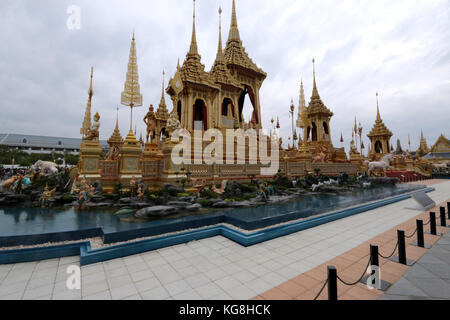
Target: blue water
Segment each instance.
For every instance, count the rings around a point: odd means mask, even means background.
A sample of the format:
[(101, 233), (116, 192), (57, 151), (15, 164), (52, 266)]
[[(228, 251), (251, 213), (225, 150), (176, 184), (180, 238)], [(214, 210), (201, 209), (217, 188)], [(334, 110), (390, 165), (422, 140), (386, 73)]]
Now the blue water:
[[(117, 208), (103, 209), (79, 210), (71, 207), (57, 208), (52, 209), (11, 207), (0, 208), (0, 236), (28, 235), (79, 230), (101, 227), (106, 233), (148, 227), (153, 222), (139, 222), (123, 221), (113, 215)], [(341, 195), (326, 195), (322, 194), (302, 196), (298, 199), (286, 203), (274, 204), (251, 208), (228, 209), (224, 211), (227, 216), (247, 222), (253, 222), (266, 219), (281, 218), (286, 221), (299, 218), (306, 218), (319, 214), (397, 195), (416, 190), (423, 187), (407, 185), (400, 185), (396, 187), (390, 186), (364, 190), (359, 190)], [(178, 214), (169, 218), (176, 219), (191, 214)], [(204, 216), (209, 212), (198, 214)]]

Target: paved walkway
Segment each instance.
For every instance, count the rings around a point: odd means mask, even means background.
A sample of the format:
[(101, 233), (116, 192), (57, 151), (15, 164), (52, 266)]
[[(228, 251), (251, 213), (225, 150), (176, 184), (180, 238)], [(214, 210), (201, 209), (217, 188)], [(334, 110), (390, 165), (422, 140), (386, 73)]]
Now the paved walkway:
[[(82, 290), (70, 290), (66, 289), (67, 267), (72, 264), (79, 265), (79, 257), (72, 257), (9, 265), (0, 265), (0, 299), (228, 299), (248, 299), (262, 295), (268, 291), (322, 264), (343, 254), (365, 242), (416, 216), (419, 212), (405, 208), (414, 206), (414, 200), (409, 199), (314, 228), (245, 248), (221, 236), (205, 239), (145, 253), (81, 267), (82, 281)], [(434, 185), (437, 190), (429, 194), (437, 203), (447, 200), (450, 193), (450, 181)], [(306, 279), (301, 285), (305, 292), (309, 286), (313, 287), (318, 283), (308, 283)]]
[(380, 298), (380, 300), (410, 300), (421, 299), (419, 300), (430, 299), (434, 300), (441, 299), (450, 300), (450, 232), (447, 232), (415, 265)]

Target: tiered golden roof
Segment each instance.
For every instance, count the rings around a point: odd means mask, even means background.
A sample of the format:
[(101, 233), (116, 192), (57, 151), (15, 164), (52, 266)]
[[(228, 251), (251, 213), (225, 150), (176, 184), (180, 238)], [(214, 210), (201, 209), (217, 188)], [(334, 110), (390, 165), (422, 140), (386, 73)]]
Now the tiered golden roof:
[(373, 128), (369, 134), (367, 135), (370, 139), (370, 137), (385, 136), (392, 137), (393, 135), (391, 131), (386, 127), (381, 118), (380, 113), (378, 99), (378, 92), (377, 94), (377, 118)]
[(220, 84), (233, 86), (239, 88), (242, 86), (234, 78), (231, 74), (226, 64), (222, 47), (221, 26), (221, 15), (222, 11), (219, 6), (219, 37), (218, 48), (215, 61), (211, 69), (210, 73), (212, 78), (215, 82)]
[(118, 125), (118, 114), (116, 118), (116, 123), (115, 128), (112, 135), (111, 136), (107, 141), (109, 145), (121, 144), (123, 143), (123, 139), (120, 132)]
[(196, 36), (195, 19), (195, 0), (194, 0), (193, 21), (193, 25), (191, 41), (190, 48), (183, 63), (180, 70), (181, 78), (183, 81), (187, 81), (196, 83), (200, 83), (209, 86), (215, 86), (210, 79), (209, 73), (205, 71), (205, 66), (201, 62), (201, 57), (198, 51)]
[(420, 152), (424, 153), (422, 154), (427, 154), (429, 152), (429, 148), (428, 147), (427, 142), (424, 136), (423, 131), (421, 131), (421, 136), (419, 148), (417, 151)]
[(121, 102), (123, 105), (135, 107), (142, 106), (142, 94), (140, 94), (140, 88), (139, 81), (137, 60), (136, 51), (136, 46), (134, 32), (133, 35), (130, 49), (129, 60), (125, 83), (124, 90), (121, 95)]
[(331, 117), (334, 115), (325, 105), (322, 101), (318, 92), (316, 81), (315, 66), (315, 61), (313, 58), (313, 90), (310, 102), (308, 108), (308, 112), (309, 116), (319, 114), (325, 115)]
[(255, 73), (264, 79), (267, 77), (267, 74), (260, 68), (256, 65), (248, 55), (243, 46), (240, 37), (237, 21), (236, 10), (235, 5), (235, 1), (233, 0), (231, 24), (230, 28), (229, 35), (226, 45), (224, 56), (226, 62), (228, 66), (236, 66)]

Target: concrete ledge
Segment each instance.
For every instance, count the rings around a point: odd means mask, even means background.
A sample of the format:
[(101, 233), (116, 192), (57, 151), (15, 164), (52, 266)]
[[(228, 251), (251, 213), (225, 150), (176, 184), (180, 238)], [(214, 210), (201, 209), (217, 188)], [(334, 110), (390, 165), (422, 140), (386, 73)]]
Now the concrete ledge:
[[(275, 227), (251, 233), (244, 233), (238, 230), (230, 228), (224, 225), (219, 225), (208, 227), (198, 230), (182, 232), (177, 234), (162, 236), (151, 239), (144, 240), (112, 246), (96, 250), (92, 250), (89, 242), (82, 242), (73, 244), (13, 250), (0, 251), (0, 264), (6, 264), (48, 259), (69, 256), (80, 255), (80, 265), (86, 265), (127, 256), (202, 239), (221, 235), (244, 246), (250, 246), (273, 239), (311, 228), (354, 215), (410, 198), (415, 192), (430, 192), (436, 190), (433, 188), (427, 188), (421, 190), (402, 195), (347, 209), (324, 215), (306, 220)], [(141, 236), (150, 236), (148, 235), (141, 231)], [(212, 222), (219, 217), (213, 217)]]

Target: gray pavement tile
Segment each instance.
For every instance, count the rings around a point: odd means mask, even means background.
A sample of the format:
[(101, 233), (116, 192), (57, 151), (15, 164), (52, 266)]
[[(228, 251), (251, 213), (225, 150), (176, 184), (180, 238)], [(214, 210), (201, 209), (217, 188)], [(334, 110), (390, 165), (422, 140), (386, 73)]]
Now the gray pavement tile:
[(404, 278), (402, 278), (396, 282), (387, 292), (387, 294), (392, 295), (402, 295), (406, 296), (411, 295), (423, 297), (427, 297), (428, 295), (423, 291), (417, 287), (412, 283), (408, 280)]
[(427, 294), (428, 296), (436, 298), (441, 298), (450, 299), (450, 284), (442, 279), (429, 279), (413, 278), (408, 280), (416, 287)]
[(431, 264), (424, 263), (420, 265), (422, 266), (422, 267), (434, 274), (438, 277), (442, 279), (446, 279), (450, 280), (450, 267), (449, 265)]
[[(430, 278), (439, 279), (437, 275), (431, 272), (425, 268), (421, 265), (416, 264), (406, 273), (404, 277), (408, 279), (413, 278)], [(440, 266), (444, 267), (443, 265)]]

